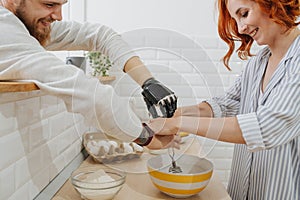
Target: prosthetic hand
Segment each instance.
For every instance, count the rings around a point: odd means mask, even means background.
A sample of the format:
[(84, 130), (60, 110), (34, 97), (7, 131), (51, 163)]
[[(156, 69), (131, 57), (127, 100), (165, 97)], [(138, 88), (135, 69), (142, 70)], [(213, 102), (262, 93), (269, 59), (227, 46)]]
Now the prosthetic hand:
[(169, 89), (161, 83), (153, 78), (149, 78), (151, 79), (146, 80), (143, 85), (142, 88), (143, 89), (142, 94), (146, 103), (148, 109), (153, 118), (162, 117), (172, 117), (177, 108), (177, 98), (174, 93), (174, 92)]

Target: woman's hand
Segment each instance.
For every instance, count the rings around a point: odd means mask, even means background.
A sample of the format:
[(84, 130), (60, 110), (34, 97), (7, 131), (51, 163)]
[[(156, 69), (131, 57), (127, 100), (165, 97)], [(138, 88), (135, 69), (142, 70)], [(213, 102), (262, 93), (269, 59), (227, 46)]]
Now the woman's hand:
[(178, 127), (179, 121), (180, 118), (177, 118), (174, 117), (170, 118), (159, 118), (151, 119), (147, 124), (154, 132), (157, 135), (176, 135), (179, 131)]
[(180, 147), (181, 137), (178, 135), (154, 135), (152, 140), (148, 146), (147, 144), (147, 148), (154, 150), (159, 149), (163, 149), (167, 148), (172, 147), (179, 149)]
[(148, 146), (146, 146), (150, 149), (159, 149), (173, 147), (179, 149), (180, 145), (181, 138), (178, 134), (177, 136), (177, 131), (174, 125), (176, 120), (175, 118), (157, 118), (150, 120), (147, 124), (151, 130), (155, 133), (152, 140)]

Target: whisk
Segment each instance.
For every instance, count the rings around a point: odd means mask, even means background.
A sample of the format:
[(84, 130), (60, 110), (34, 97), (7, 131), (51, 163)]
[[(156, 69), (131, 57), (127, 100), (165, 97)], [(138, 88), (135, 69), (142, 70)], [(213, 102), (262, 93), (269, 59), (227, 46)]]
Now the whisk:
[(181, 173), (182, 171), (182, 169), (178, 166), (177, 165), (174, 158), (175, 156), (175, 154), (174, 147), (170, 147), (172, 148), (168, 148), (168, 153), (172, 161), (171, 166), (169, 169), (169, 172), (176, 173)]

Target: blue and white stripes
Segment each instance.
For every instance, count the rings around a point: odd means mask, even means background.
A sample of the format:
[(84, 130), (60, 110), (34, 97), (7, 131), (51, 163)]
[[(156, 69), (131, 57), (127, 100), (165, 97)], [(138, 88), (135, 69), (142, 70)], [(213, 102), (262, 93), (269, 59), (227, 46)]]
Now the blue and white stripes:
[(285, 56), (279, 64), (264, 92), (260, 94), (261, 82), (270, 55), (270, 51), (267, 47), (260, 51), (258, 55), (250, 59), (244, 71), (237, 80), (232, 88), (222, 97), (213, 98), (209, 101), (213, 106), (215, 116), (229, 116), (236, 115), (246, 143), (246, 145), (236, 145), (233, 158), (231, 175), (228, 188), (229, 192), (233, 200), (283, 200), (281, 199), (295, 200), (300, 199), (300, 36), (298, 36), (289, 49)]

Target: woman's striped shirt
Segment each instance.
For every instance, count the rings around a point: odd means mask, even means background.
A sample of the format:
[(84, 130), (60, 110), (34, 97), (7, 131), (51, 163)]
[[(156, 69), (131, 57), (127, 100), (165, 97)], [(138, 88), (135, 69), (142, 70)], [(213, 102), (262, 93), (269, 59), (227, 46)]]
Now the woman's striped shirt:
[(233, 116), (237, 116), (238, 121), (247, 145), (235, 145), (231, 174), (228, 189), (229, 193), (234, 200), (295, 200), (300, 199), (300, 36), (298, 36), (292, 44), (285, 56), (279, 64), (264, 92), (260, 94), (262, 78), (268, 62), (269, 56), (272, 54), (267, 46), (259, 52), (257, 56), (251, 58), (246, 67), (233, 86), (228, 90), (224, 96), (214, 98), (208, 101), (212, 107), (215, 117)]

